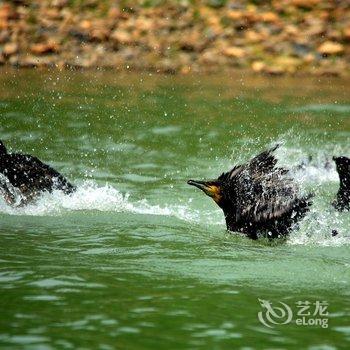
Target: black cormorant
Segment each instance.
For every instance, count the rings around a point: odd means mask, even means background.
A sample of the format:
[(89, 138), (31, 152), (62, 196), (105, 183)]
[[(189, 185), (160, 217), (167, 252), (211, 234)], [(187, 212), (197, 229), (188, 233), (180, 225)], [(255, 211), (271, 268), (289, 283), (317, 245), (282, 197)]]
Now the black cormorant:
[(246, 234), (249, 238), (256, 239), (261, 236), (275, 238), (287, 235), (294, 226), (309, 210), (312, 195), (300, 196), (298, 186), (291, 178), (287, 176), (288, 170), (281, 167), (276, 167), (277, 160), (272, 153), (277, 149), (278, 145), (254, 157), (249, 163), (236, 166), (230, 171), (221, 175), (217, 179), (208, 181), (199, 181), (189, 180), (188, 184), (198, 187), (215, 201), (224, 213), (228, 230)]
[(54, 169), (48, 165), (42, 162), (37, 158), (33, 156), (17, 153), (9, 153), (1, 140), (0, 143), (0, 174), (2, 174), (0, 178), (0, 192), (8, 204), (15, 204), (16, 200), (14, 191), (19, 193), (21, 197), (20, 204), (23, 205), (38, 197), (39, 194), (46, 191), (51, 192), (56, 189), (62, 191), (66, 194), (70, 194), (76, 190), (75, 186), (69, 183), (67, 179)]

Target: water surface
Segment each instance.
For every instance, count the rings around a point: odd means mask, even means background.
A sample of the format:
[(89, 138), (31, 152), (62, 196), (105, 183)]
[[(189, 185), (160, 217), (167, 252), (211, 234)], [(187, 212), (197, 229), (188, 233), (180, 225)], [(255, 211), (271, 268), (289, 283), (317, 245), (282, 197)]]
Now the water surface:
[[(70, 198), (59, 193), (46, 194), (36, 203), (25, 208), (9, 208), (0, 200), (0, 345), (8, 349), (300, 349), (348, 349), (350, 342), (350, 230), (349, 213), (336, 213), (330, 204), (340, 183), (330, 157), (341, 154), (350, 156), (350, 81), (327, 78), (318, 79), (249, 77), (243, 74), (228, 76), (192, 76), (180, 77), (146, 74), (122, 74), (111, 72), (67, 72), (32, 70), (11, 70), (3, 68), (0, 73), (0, 134), (9, 149), (33, 154), (57, 168), (79, 187)], [(278, 142), (282, 144), (277, 153), (281, 164), (291, 168), (312, 156), (312, 162), (302, 171), (293, 172), (303, 191), (315, 193), (315, 202), (311, 212), (286, 242), (251, 241), (238, 235), (226, 233), (222, 212), (210, 199), (185, 182), (190, 178), (211, 178)], [(289, 305), (296, 315), (298, 301), (327, 301), (329, 327), (299, 326), (294, 322), (269, 328), (260, 323), (257, 316), (262, 309), (258, 299), (268, 300), (277, 305), (281, 301)], [(332, 228), (339, 231), (338, 237), (331, 237)]]

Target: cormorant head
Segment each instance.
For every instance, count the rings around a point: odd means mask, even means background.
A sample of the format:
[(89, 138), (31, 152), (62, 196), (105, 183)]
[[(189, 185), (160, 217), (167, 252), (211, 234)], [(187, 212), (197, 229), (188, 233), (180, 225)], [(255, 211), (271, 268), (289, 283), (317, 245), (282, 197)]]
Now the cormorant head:
[(201, 181), (193, 180), (189, 180), (187, 183), (200, 189), (206, 194), (210, 197), (221, 207), (222, 207), (224, 195), (222, 189), (222, 185), (221, 181), (217, 180)]

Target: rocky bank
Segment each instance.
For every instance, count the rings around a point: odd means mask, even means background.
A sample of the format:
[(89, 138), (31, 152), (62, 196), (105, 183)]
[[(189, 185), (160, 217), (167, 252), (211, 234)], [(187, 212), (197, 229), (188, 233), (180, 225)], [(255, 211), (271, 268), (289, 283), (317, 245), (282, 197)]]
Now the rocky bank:
[(214, 0), (171, 1), (153, 0), (136, 1), (86, 0), (35, 0), (31, 1), (0, 1), (0, 64), (22, 67), (34, 67), (49, 66), (61, 68), (107, 68), (123, 70), (142, 70), (172, 73), (208, 72), (229, 69), (249, 69), (255, 72), (276, 75), (285, 74), (348, 75), (350, 71), (350, 0), (269, 0), (240, 0), (234, 1)]

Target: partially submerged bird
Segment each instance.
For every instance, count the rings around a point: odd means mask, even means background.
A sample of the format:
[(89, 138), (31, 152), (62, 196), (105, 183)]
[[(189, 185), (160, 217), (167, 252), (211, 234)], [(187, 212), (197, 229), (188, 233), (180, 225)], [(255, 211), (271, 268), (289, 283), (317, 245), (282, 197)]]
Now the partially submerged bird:
[(230, 171), (221, 175), (216, 180), (202, 181), (189, 180), (188, 184), (198, 187), (214, 200), (224, 212), (226, 223), (228, 230), (246, 234), (249, 238), (256, 239), (261, 236), (275, 238), (287, 235), (295, 225), (309, 210), (312, 195), (300, 196), (298, 186), (291, 178), (287, 176), (288, 170), (280, 167), (276, 167), (277, 160), (272, 153), (277, 149), (278, 145), (254, 157), (249, 163), (236, 166)]
[[(75, 191), (76, 187), (73, 185), (57, 171), (34, 156), (17, 153), (9, 153), (1, 140), (0, 142), (0, 193), (8, 204), (15, 205), (23, 205), (37, 198), (43, 191), (51, 192), (55, 189), (63, 191), (66, 195)], [(20, 197), (18, 201), (18, 196)]]
[(339, 175), (340, 185), (336, 198), (333, 203), (334, 207), (340, 211), (350, 210), (350, 159), (344, 156), (339, 157), (332, 157), (336, 164), (336, 169)]

